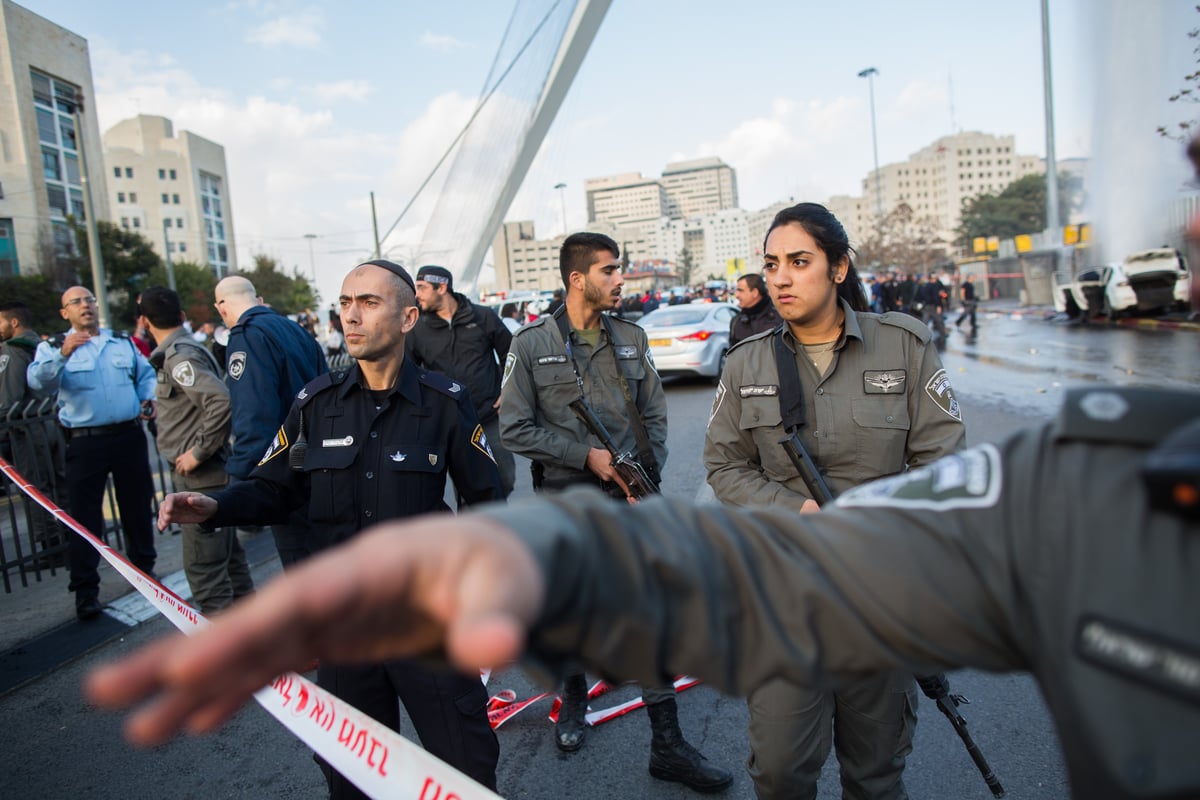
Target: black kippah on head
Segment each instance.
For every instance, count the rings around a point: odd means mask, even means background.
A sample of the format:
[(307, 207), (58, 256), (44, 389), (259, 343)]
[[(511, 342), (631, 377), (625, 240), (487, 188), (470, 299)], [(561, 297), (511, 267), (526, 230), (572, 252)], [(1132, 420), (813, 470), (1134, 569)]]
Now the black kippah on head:
[(383, 259), (379, 259), (361, 263), (357, 266), (372, 265), (382, 268), (398, 276), (408, 287), (415, 295), (415, 282), (411, 276), (404, 267), (394, 262)]

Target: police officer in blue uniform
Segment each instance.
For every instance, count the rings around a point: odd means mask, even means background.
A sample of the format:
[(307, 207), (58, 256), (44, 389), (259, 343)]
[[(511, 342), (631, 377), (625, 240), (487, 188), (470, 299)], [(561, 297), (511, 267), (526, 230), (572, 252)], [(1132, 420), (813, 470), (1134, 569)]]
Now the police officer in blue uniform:
[[(66, 458), (66, 473), (69, 511), (80, 524), (99, 537), (104, 531), (103, 498), (108, 476), (112, 475), (128, 557), (142, 571), (151, 574), (156, 562), (151, 506), (153, 491), (146, 438), (139, 420), (154, 416), (155, 371), (128, 337), (100, 328), (96, 299), (86, 287), (74, 286), (63, 293), (61, 315), (72, 325), (69, 331), (41, 344), (27, 370), (28, 387), (36, 393), (58, 393), (59, 417), (69, 441)], [(75, 593), (77, 615), (82, 621), (97, 618), (103, 609), (99, 601), (99, 552), (79, 536), (69, 537), (69, 590)]]
[[(211, 526), (275, 522), (302, 505), (307, 507), (314, 551), (339, 543), (375, 522), (448, 509), (443, 499), (449, 473), (463, 502), (472, 504), (504, 498), (500, 476), (465, 386), (437, 373), (425, 371), (404, 356), (404, 339), (418, 319), (413, 280), (403, 268), (389, 261), (375, 261), (357, 266), (344, 280), (340, 303), (346, 346), (357, 363), (348, 369), (325, 374), (305, 386), (249, 479), (212, 494), (182, 493), (169, 495), (160, 507), (159, 524), (201, 522)], [(486, 715), (487, 693), (480, 680), (448, 669), (434, 669), (405, 660), (351, 667), (320, 665), (317, 683), (394, 729), (399, 729), (398, 696), (403, 702), (425, 749), (494, 790), (499, 747)], [(333, 798), (362, 797), (358, 790), (332, 769), (325, 767)]]
[[(214, 291), (215, 305), (229, 331), (226, 369), (232, 412), (232, 449), (225, 468), (233, 481), (247, 478), (269, 445), (300, 389), (327, 369), (325, 358), (318, 343), (300, 326), (263, 304), (250, 281), (240, 276), (230, 276), (219, 282)], [(301, 514), (271, 527), (284, 568), (310, 552), (306, 543), (308, 528)]]

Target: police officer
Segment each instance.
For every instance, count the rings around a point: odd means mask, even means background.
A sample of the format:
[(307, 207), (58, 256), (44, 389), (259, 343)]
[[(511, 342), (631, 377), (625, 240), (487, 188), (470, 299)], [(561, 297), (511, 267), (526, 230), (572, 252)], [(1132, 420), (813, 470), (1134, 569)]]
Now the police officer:
[[(61, 504), (65, 504), (64, 442), (60, 428), (56, 422), (43, 418), (14, 425), (0, 432), (0, 449), (22, 475)], [(26, 419), (26, 409), (33, 396), (28, 387), (26, 374), (41, 339), (32, 326), (32, 311), (20, 300), (0, 304), (0, 418), (16, 420)], [(44, 563), (62, 566), (63, 529), (49, 513), (35, 504), (29, 504), (33, 541), (44, 550), (56, 550)]]
[(421, 314), (416, 327), (406, 340), (409, 355), (421, 366), (444, 374), (465, 385), (476, 404), (476, 412), (490, 443), (499, 468), (506, 496), (512, 491), (515, 477), (514, 457), (500, 444), (498, 407), (500, 403), (501, 367), (507, 356), (512, 338), (510, 331), (491, 308), (472, 304), (467, 297), (453, 290), (453, 275), (442, 266), (428, 265), (418, 268), (415, 285)]
[(1068, 390), (1060, 417), (912, 471), (851, 490), (821, 514), (798, 515), (788, 508), (701, 508), (661, 498), (623, 510), (579, 492), (455, 519), (433, 518), (365, 533), (354, 545), (311, 565), (312, 572), (340, 577), (323, 588), (339, 602), (308, 603), (310, 575), (289, 575), (196, 637), (177, 636), (151, 646), (127, 662), (92, 677), (91, 696), (114, 707), (163, 694), (136, 722), (141, 741), (154, 743), (185, 724), (217, 710), (224, 716), (275, 675), (315, 657), (380, 652), (409, 656), (442, 648), (463, 669), (508, 661), (526, 647), (531, 661), (553, 672), (568, 654), (605, 667), (613, 679), (641, 679), (666, 672), (696, 674), (724, 692), (743, 694), (780, 675), (797, 684), (835, 685), (872, 669), (906, 668), (924, 672), (960, 667), (1033, 673), (1056, 723), (1074, 795), (1079, 798), (1200, 797), (1200, 634), (1195, 611), (1200, 605), (1200, 393), (1097, 386)]
[[(215, 306), (229, 332), (227, 344), (226, 380), (231, 396), (233, 445), (225, 469), (234, 480), (246, 479), (271, 442), (276, 431), (286, 416), (296, 394), (306, 384), (327, 370), (325, 358), (318, 343), (300, 326), (263, 304), (251, 282), (242, 276), (231, 276), (219, 281), (214, 290)], [(301, 514), (271, 527), (282, 565), (286, 568), (310, 551), (307, 541), (308, 527)]]
[[(221, 381), (217, 359), (202, 345), (189, 336), (182, 324), (184, 316), (178, 295), (168, 288), (152, 287), (143, 292), (138, 302), (139, 318), (157, 344), (149, 359), (157, 371), (156, 395), (158, 410), (157, 438), (159, 450), (172, 466), (175, 487), (192, 491), (215, 491), (227, 485), (225, 466), (231, 414), (228, 387)], [(202, 531), (199, 524), (182, 525), (183, 566), (194, 600), (204, 614), (213, 614), (253, 591), (253, 582), (245, 553), (233, 528)]]
[[(534, 461), (534, 488), (559, 490), (579, 484), (597, 486), (623, 502), (629, 491), (613, 468), (611, 454), (593, 438), (568, 406), (582, 396), (610, 433), (619, 450), (635, 452), (655, 480), (666, 459), (666, 403), (659, 377), (651, 364), (646, 333), (638, 326), (603, 313), (617, 307), (624, 281), (617, 243), (605, 234), (583, 232), (566, 237), (560, 251), (560, 272), (567, 292), (561, 309), (522, 328), (514, 337), (505, 365), (499, 428), (506, 447)], [(642, 689), (652, 728), (650, 773), (660, 779), (680, 782), (702, 791), (720, 790), (733, 782), (731, 773), (713, 766), (683, 738), (679, 728), (674, 688), (669, 682), (661, 688), (664, 675)], [(570, 753), (583, 745), (588, 688), (582, 671), (567, 676), (556, 731), (557, 747)]]
[(959, 287), (959, 292), (962, 305), (962, 311), (955, 322), (955, 328), (961, 329), (963, 321), (969, 319), (971, 327), (971, 336), (975, 336), (978, 332), (976, 314), (978, 302), (973, 280), (969, 274), (964, 276), (963, 281)]
[[(448, 509), (442, 498), (448, 473), (466, 502), (475, 503), (503, 498), (499, 475), (465, 387), (440, 374), (423, 370), (404, 356), (404, 340), (418, 318), (412, 277), (397, 264), (379, 259), (355, 267), (344, 280), (339, 301), (346, 345), (356, 364), (348, 369), (325, 374), (303, 387), (285, 421), (251, 475), (214, 494), (182, 493), (169, 495), (160, 507), (159, 524), (203, 522), (210, 526), (278, 521), (302, 505), (308, 510), (315, 550), (340, 543), (375, 522)], [(393, 729), (399, 729), (398, 696), (403, 702), (425, 749), (494, 790), (499, 747), (486, 716), (487, 693), (479, 678), (402, 661), (347, 667), (320, 662), (317, 683)], [(325, 765), (332, 798), (363, 797), (351, 783)]]
[[(930, 330), (907, 314), (872, 314), (868, 310), (844, 229), (827, 208), (806, 202), (778, 213), (764, 242), (764, 273), (771, 297), (787, 326), (750, 339), (730, 351), (707, 430), (704, 457), (709, 482), (718, 500), (735, 505), (778, 505), (799, 511), (816, 509), (816, 498), (780, 442), (794, 429), (833, 492), (925, 464), (963, 447), (962, 413), (936, 351), (929, 346)], [(902, 773), (914, 732), (916, 696), (911, 673), (893, 672), (866, 677), (831, 693), (778, 680), (757, 688), (749, 698), (751, 754), (748, 765), (759, 798), (816, 797), (816, 784), (831, 747), (835, 742), (843, 789), (849, 798), (905, 798)]]
[(749, 337), (762, 332), (775, 329), (782, 321), (770, 298), (762, 276), (757, 274), (749, 274), (741, 277), (736, 281), (734, 294), (742, 311), (731, 322), (729, 341), (730, 347)]
[[(153, 492), (146, 439), (139, 420), (154, 417), (154, 370), (128, 338), (100, 328), (95, 296), (86, 287), (74, 286), (63, 292), (61, 316), (71, 324), (71, 330), (39, 345), (33, 361), (26, 370), (30, 389), (46, 394), (58, 391), (59, 418), (67, 434), (66, 473), (70, 515), (97, 537), (104, 533), (103, 499), (108, 476), (112, 475), (129, 560), (145, 573), (152, 574), (156, 559), (151, 516)], [(76, 613), (80, 620), (96, 619), (102, 611), (99, 596), (99, 552), (79, 536), (69, 536), (69, 590), (75, 593)]]

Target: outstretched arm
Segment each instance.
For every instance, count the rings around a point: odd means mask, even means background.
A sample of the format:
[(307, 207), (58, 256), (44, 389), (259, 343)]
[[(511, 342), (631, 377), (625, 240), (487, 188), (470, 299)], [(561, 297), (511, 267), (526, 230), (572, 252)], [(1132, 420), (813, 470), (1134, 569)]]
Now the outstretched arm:
[(316, 657), (328, 662), (353, 663), (443, 652), (462, 669), (501, 664), (520, 655), (527, 629), (542, 608), (543, 581), (530, 550), (505, 527), (484, 517), (437, 515), (414, 523), (383, 525), (340, 548), (308, 561), (222, 616), (218, 623), (189, 637), (178, 635), (156, 642), (123, 661), (93, 672), (86, 687), (91, 701), (113, 709), (148, 701), (128, 722), (127, 735), (136, 743), (153, 744), (164, 741), (177, 731), (204, 732), (215, 728), (279, 673), (305, 668)]

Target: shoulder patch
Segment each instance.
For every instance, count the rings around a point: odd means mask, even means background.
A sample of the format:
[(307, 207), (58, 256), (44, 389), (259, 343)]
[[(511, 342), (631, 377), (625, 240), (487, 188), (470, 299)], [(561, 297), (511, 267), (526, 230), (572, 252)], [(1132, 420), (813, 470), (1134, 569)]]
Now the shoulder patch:
[(303, 387), (296, 395), (296, 400), (298, 407), (304, 407), (315, 396), (331, 386), (339, 385), (345, 380), (348, 370), (336, 370), (319, 375)]
[(477, 424), (472, 433), (470, 439), (472, 445), (487, 456), (495, 464), (495, 458), (492, 452), (481, 424)]
[(256, 466), (262, 466), (288, 449), (289, 444), (284, 427), (281, 426)]
[(902, 312), (888, 312), (879, 316), (879, 321), (883, 324), (904, 329), (916, 336), (924, 343), (930, 342), (932, 334), (927, 325), (909, 314)]
[(961, 423), (962, 419), (961, 408), (950, 383), (947, 373), (944, 368), (937, 371), (929, 380), (924, 387), (926, 395), (943, 411), (949, 416)]
[(245, 351), (237, 351), (229, 354), (228, 359), (228, 366), (227, 370), (229, 377), (235, 380), (240, 380), (245, 371), (247, 355)]
[(995, 505), (1002, 491), (1002, 462), (999, 450), (993, 444), (984, 444), (942, 458), (922, 467), (855, 487), (840, 495), (834, 503), (839, 507), (884, 507), (914, 509), (944, 510), (989, 507)]
[(463, 385), (438, 372), (422, 370), (419, 375), (420, 382), (456, 400), (460, 399), (464, 393)]
[(186, 388), (191, 387), (195, 384), (196, 378), (196, 372), (191, 362), (187, 360), (182, 360), (173, 367), (171, 371), (171, 377), (180, 385)]
[(509, 353), (507, 354), (503, 370), (501, 385), (501, 389), (505, 385), (518, 361), (518, 358), (514, 352), (510, 349)]
[(5, 353), (0, 356), (0, 374), (3, 374), (6, 370), (10, 362), (11, 358), (9, 354)]

